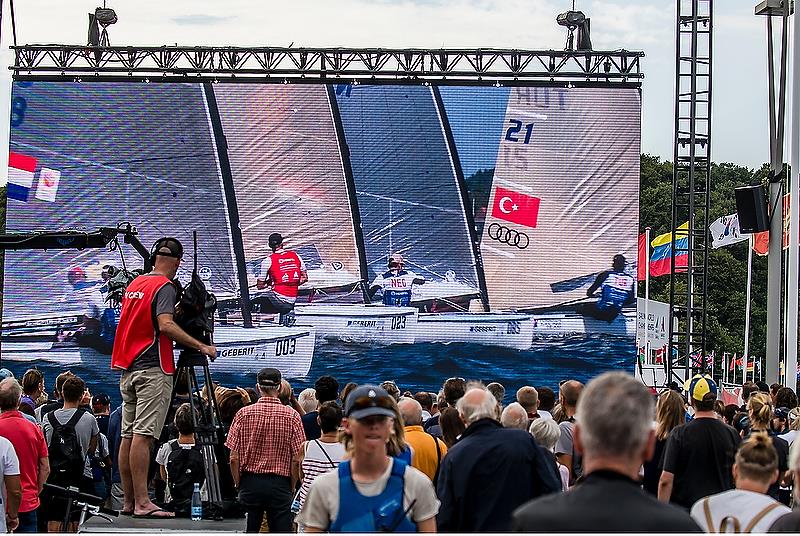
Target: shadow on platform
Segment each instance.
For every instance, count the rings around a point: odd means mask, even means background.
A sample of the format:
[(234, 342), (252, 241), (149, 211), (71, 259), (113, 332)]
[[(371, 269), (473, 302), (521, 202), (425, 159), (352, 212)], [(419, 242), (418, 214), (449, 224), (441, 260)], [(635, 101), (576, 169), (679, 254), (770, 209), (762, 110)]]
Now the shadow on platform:
[(135, 518), (128, 516), (121, 516), (117, 518), (106, 519), (98, 516), (94, 516), (79, 527), (79, 533), (106, 533), (110, 532), (121, 533), (192, 532), (245, 532), (246, 518), (238, 518), (226, 519), (218, 521), (210, 520), (193, 521), (187, 518), (157, 519), (149, 519)]

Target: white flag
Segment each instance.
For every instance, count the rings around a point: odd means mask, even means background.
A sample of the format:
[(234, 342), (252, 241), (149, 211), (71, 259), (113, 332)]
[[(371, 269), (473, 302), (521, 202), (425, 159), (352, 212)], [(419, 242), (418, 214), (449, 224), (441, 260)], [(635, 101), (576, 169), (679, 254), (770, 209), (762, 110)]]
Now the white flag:
[(60, 171), (47, 168), (42, 168), (40, 172), (38, 186), (35, 198), (45, 201), (52, 202), (55, 201), (60, 179)]
[(709, 228), (712, 239), (712, 247), (717, 248), (729, 245), (749, 239), (749, 235), (741, 235), (737, 213), (732, 215), (724, 216), (712, 222)]

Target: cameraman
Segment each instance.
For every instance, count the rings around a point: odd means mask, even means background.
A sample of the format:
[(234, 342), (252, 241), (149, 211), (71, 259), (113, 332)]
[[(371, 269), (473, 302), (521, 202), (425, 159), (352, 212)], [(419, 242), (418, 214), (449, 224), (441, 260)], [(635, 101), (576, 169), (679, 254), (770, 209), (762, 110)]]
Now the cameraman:
[(205, 344), (189, 335), (175, 323), (173, 317), (179, 291), (173, 282), (182, 258), (183, 248), (178, 239), (165, 237), (158, 240), (152, 247), (150, 260), (154, 267), (152, 271), (133, 280), (125, 291), (112, 354), (112, 368), (124, 370), (119, 383), (123, 402), (121, 441), (119, 452), (119, 465), (124, 496), (123, 513), (139, 517), (161, 518), (175, 515), (158, 508), (148, 497), (147, 480), (151, 449), (155, 438), (161, 433), (170, 401), (175, 367), (173, 353), (173, 341), (204, 354), (212, 359), (216, 357), (216, 348)]

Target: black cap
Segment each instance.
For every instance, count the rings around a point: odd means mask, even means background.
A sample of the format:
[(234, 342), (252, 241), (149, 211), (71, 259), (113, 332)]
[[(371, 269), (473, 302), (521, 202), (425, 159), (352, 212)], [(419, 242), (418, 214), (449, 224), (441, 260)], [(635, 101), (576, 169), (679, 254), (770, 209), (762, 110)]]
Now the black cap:
[(110, 405), (110, 399), (108, 395), (102, 393), (92, 397), (92, 405), (104, 405), (102, 406)]
[(274, 368), (262, 368), (257, 375), (257, 382), (261, 387), (268, 388), (274, 388), (279, 387), (282, 379), (280, 371)]
[(790, 411), (789, 408), (783, 407), (779, 407), (775, 409), (774, 416), (779, 419), (788, 420)]
[(394, 399), (383, 388), (373, 385), (363, 385), (358, 387), (349, 393), (345, 402), (344, 415), (351, 418), (360, 419), (371, 416), (378, 415), (392, 417), (398, 417), (394, 408)]
[(274, 249), (281, 245), (283, 241), (283, 236), (279, 233), (273, 233), (268, 237), (269, 248)]
[(152, 252), (153, 255), (171, 257), (180, 259), (183, 255), (183, 246), (177, 239), (169, 237), (165, 237), (160, 239), (153, 245)]

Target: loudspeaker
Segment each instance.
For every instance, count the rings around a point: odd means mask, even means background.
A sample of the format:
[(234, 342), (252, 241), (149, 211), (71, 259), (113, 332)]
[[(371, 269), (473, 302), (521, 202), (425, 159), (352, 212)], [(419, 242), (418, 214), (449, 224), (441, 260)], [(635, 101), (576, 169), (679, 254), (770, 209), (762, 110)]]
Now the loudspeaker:
[(768, 206), (764, 189), (760, 184), (755, 186), (744, 186), (735, 188), (736, 205), (740, 230), (741, 234), (748, 234), (761, 232), (769, 230), (769, 223)]

